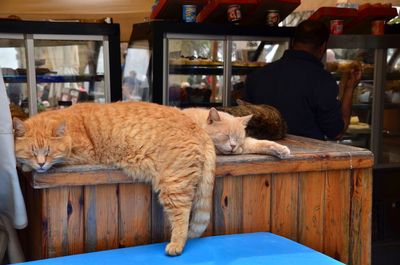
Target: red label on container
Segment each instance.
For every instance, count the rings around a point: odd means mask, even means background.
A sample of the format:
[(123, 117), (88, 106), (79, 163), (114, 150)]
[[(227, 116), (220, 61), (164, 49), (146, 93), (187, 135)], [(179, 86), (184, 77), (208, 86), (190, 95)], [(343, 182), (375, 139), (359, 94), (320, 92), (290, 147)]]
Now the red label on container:
[(384, 20), (376, 20), (371, 22), (371, 34), (376, 35), (383, 35), (384, 33), (384, 27), (385, 23)]
[(343, 20), (331, 20), (330, 23), (330, 31), (332, 35), (339, 35), (343, 33)]
[(241, 14), (240, 5), (230, 5), (227, 10), (228, 21), (233, 22), (237, 22), (241, 20)]

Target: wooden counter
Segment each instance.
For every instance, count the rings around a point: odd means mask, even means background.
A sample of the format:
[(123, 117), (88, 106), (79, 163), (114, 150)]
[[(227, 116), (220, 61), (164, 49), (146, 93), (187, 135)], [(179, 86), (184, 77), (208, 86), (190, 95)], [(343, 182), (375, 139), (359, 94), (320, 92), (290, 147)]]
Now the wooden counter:
[[(219, 156), (217, 162), (217, 176), (214, 191), (214, 204), (211, 222), (205, 235), (266, 231), (287, 237), (328, 255), (348, 264), (368, 265), (371, 261), (371, 231), (372, 175), (373, 155), (368, 150), (294, 136), (289, 136), (280, 142), (288, 146), (292, 152), (291, 157), (281, 160), (268, 156), (253, 155), (231, 156)], [(37, 173), (21, 178), (21, 183), (25, 197), (29, 221), (28, 228), (21, 233), (28, 259), (36, 259), (165, 241), (169, 238), (168, 225), (164, 223), (162, 210), (148, 184), (134, 182), (117, 168), (85, 165), (86, 166), (61, 167), (42, 174)]]

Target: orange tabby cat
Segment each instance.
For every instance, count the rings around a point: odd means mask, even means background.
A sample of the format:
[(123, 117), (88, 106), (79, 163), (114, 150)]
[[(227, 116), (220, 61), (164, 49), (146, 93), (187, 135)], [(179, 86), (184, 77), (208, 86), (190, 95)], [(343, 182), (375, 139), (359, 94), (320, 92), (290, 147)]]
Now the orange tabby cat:
[(216, 157), (213, 143), (209, 136), (178, 109), (144, 102), (119, 102), (108, 104), (85, 103), (75, 105), (69, 108), (46, 112), (34, 116), (24, 122), (14, 118), (14, 126), (16, 138), (15, 149), (17, 160), (39, 172), (45, 172), (56, 163), (75, 164), (103, 164), (116, 166), (122, 169), (134, 179), (151, 182), (155, 192), (159, 192), (159, 198), (171, 225), (171, 241), (166, 247), (166, 253), (170, 255), (180, 255), (188, 238), (200, 236), (207, 226), (210, 216)]
[(289, 156), (290, 150), (285, 146), (272, 141), (255, 139), (250, 137), (246, 137), (245, 127), (253, 115), (251, 115), (240, 117), (236, 117), (224, 112), (218, 111), (214, 108), (209, 109), (197, 108), (189, 108), (181, 110), (201, 127), (207, 131), (213, 141), (218, 154), (267, 154), (276, 156), (282, 158)]

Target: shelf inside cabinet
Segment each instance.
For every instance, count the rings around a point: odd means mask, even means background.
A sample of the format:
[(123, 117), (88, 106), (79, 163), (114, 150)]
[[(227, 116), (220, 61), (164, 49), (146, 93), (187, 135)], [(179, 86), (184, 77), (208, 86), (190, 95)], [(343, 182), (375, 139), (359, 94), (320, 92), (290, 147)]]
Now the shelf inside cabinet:
[(360, 134), (366, 135), (364, 134), (368, 135), (371, 134), (371, 128), (364, 128), (360, 129), (356, 128), (352, 128), (350, 125), (348, 129), (347, 128), (346, 134), (355, 135), (362, 135)]
[(385, 103), (384, 105), (384, 109), (400, 109), (400, 103)]
[(197, 16), (196, 20), (200, 23), (205, 22), (229, 23), (227, 16), (227, 9), (229, 5), (240, 5), (242, 17), (242, 21), (248, 16), (252, 16), (253, 12), (259, 3), (259, 0), (215, 0), (209, 2), (201, 11)]
[(207, 2), (207, 0), (160, 0), (159, 2), (154, 8), (150, 16), (151, 19), (172, 19), (181, 20), (182, 16), (182, 5), (196, 5), (197, 7), (197, 12), (201, 12), (200, 11), (204, 6)]
[(357, 104), (353, 104), (352, 107), (353, 110), (370, 110), (372, 108), (372, 104), (370, 103), (355, 103)]
[(186, 75), (192, 75), (190, 74), (199, 75), (222, 75), (223, 73), (223, 67), (221, 66), (216, 66), (196, 65), (170, 65), (169, 68), (169, 73), (171, 74)]
[(384, 131), (383, 132), (383, 136), (386, 137), (391, 138), (389, 137), (396, 138), (400, 138), (400, 132)]
[[(372, 103), (355, 103), (357, 104), (353, 104), (352, 107), (353, 110), (367, 110), (372, 109)], [(400, 109), (400, 103), (395, 103), (385, 102), (384, 105), (384, 109)]]
[[(192, 75), (190, 74), (199, 75), (223, 75), (223, 67), (221, 66), (210, 66), (200, 65), (196, 66), (192, 65), (181, 65), (177, 66), (177, 65), (172, 66), (170, 65), (169, 69), (169, 73), (171, 74), (184, 75)], [(255, 70), (262, 67), (250, 67), (232, 66), (232, 75), (246, 75)]]
[[(361, 80), (366, 81), (372, 81), (374, 80), (373, 73), (363, 73), (361, 79)], [(339, 81), (341, 79), (342, 73), (337, 72), (333, 72), (331, 73), (334, 78)], [(397, 79), (396, 77), (395, 79)]]
[[(55, 83), (76, 82), (82, 82), (99, 81), (103, 81), (104, 79), (104, 75), (95, 75), (97, 76), (89, 75), (37, 75), (36, 78), (37, 83)], [(5, 75), (3, 78), (5, 83), (26, 83), (27, 79), (26, 75), (19, 75), (9, 76)]]
[[(386, 74), (386, 80), (400, 80), (400, 72), (392, 72)], [(374, 77), (373, 73), (363, 73), (361, 79), (361, 80), (366, 81), (373, 81), (374, 79)], [(337, 72), (332, 72), (331, 74), (333, 75), (336, 80), (340, 80), (342, 74)]]

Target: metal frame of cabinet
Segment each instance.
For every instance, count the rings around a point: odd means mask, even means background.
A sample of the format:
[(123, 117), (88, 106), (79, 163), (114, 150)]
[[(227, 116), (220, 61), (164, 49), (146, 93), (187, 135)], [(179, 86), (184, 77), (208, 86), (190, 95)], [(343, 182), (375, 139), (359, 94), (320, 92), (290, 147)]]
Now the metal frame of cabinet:
[[(26, 78), (28, 89), (29, 107), (30, 115), (37, 114), (37, 104), (36, 85), (38, 80), (36, 75), (34, 59), (34, 41), (37, 40), (86, 41), (99, 41), (103, 43), (105, 96), (106, 102), (117, 101), (121, 99), (121, 84), (120, 35), (119, 24), (82, 23), (72, 22), (49, 22), (27, 21), (17, 21), (5, 20), (0, 22), (0, 39), (15, 39), (24, 40), (24, 45), (26, 52), (27, 71)], [(50, 82), (53, 80), (46, 80)]]
[[(399, 167), (400, 163), (386, 164), (380, 163), (382, 154), (383, 140), (382, 132), (383, 128), (383, 120), (385, 104), (384, 98), (385, 94), (384, 93), (385, 83), (387, 79), (387, 52), (389, 48), (400, 48), (400, 37), (397, 35), (384, 35), (380, 36), (366, 35), (335, 35), (330, 37), (328, 44), (328, 48), (353, 49), (359, 48), (374, 49), (374, 61), (373, 86), (372, 97), (373, 97), (371, 109), (372, 119), (371, 125), (370, 148), (374, 154), (375, 160), (375, 168)], [(397, 77), (400, 79), (400, 72)], [(392, 78), (397, 76), (395, 74)]]
[(151, 101), (161, 104), (168, 104), (168, 81), (169, 69), (168, 40), (175, 38), (199, 40), (220, 40), (224, 42), (223, 60), (222, 73), (224, 82), (223, 87), (223, 105), (229, 105), (230, 92), (227, 88), (231, 87), (232, 64), (230, 55), (232, 50), (232, 42), (238, 40), (253, 40), (279, 42), (283, 40), (288, 42), (293, 33), (294, 28), (290, 27), (264, 27), (266, 28), (226, 24), (209, 24), (187, 23), (181, 23), (165, 21), (153, 21), (138, 24), (134, 24), (130, 40), (130, 47), (136, 41), (148, 40), (151, 54), (149, 74), (150, 96)]

